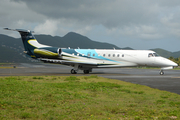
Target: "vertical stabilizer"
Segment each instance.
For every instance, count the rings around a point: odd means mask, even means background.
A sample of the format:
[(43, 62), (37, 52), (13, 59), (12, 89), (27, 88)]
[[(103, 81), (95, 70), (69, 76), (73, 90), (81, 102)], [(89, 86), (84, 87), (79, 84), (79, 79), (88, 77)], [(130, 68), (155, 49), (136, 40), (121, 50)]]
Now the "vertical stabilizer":
[(25, 51), (25, 53), (31, 56), (31, 57), (35, 57), (34, 50), (34, 49), (38, 48), (47, 47), (51, 47), (49, 46), (43, 45), (38, 43), (38, 42), (34, 36), (31, 34), (34, 33), (33, 31), (21, 29), (15, 29), (3, 28), (6, 30), (18, 31), (20, 33), (24, 47)]

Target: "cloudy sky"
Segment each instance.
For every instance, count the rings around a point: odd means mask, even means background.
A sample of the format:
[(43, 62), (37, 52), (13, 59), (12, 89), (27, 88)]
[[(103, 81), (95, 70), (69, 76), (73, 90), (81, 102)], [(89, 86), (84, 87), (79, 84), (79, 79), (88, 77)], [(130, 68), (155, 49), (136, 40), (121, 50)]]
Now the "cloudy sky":
[(18, 33), (14, 32), (8, 32), (1, 29), (5, 27), (14, 28), (29, 29), (35, 31), (36, 34), (48, 34), (54, 36), (63, 36), (69, 32), (75, 32), (88, 37), (89, 38), (96, 41), (112, 43), (120, 47), (131, 47), (135, 49), (145, 49), (162, 48), (173, 52), (176, 51), (180, 51), (180, 0), (0, 0), (0, 34), (4, 34), (15, 37), (20, 37)]

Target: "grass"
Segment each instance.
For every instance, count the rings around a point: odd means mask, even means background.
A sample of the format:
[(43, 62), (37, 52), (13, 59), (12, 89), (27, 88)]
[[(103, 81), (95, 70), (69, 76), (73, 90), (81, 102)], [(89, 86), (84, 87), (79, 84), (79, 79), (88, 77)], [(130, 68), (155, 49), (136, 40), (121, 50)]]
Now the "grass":
[(0, 77), (0, 119), (51, 119), (49, 120), (58, 119), (88, 119), (92, 120), (97, 119), (107, 120), (112, 119), (127, 119), (137, 120), (146, 119), (159, 119), (161, 120), (180, 119), (180, 95), (172, 93), (165, 91), (161, 91), (157, 89), (153, 89), (149, 87), (130, 83), (117, 80), (110, 79), (94, 76), (52, 76), (31, 76), (29, 77), (22, 76), (18, 77)]

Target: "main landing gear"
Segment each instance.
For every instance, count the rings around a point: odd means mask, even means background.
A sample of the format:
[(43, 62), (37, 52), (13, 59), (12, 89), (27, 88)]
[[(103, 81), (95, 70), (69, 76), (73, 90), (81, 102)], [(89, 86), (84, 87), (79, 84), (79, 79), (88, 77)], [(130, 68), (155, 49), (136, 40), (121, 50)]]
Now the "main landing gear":
[(90, 74), (88, 73), (92, 72), (92, 68), (86, 67), (82, 67), (84, 66), (76, 64), (71, 66), (75, 68), (71, 69), (71, 74), (77, 74), (78, 70), (83, 70), (84, 75), (85, 74)]
[(90, 71), (88, 70), (83, 70), (84, 74), (89, 74)]
[[(73, 69), (71, 69), (71, 74), (77, 74), (77, 71)], [(90, 70), (83, 70), (84, 75), (85, 74), (89, 74)]]
[(71, 69), (71, 74), (77, 74), (77, 71), (73, 69)]
[[(84, 75), (85, 74), (89, 74), (92, 70), (83, 70)], [(77, 74), (77, 72), (78, 70), (71, 69), (71, 74)]]

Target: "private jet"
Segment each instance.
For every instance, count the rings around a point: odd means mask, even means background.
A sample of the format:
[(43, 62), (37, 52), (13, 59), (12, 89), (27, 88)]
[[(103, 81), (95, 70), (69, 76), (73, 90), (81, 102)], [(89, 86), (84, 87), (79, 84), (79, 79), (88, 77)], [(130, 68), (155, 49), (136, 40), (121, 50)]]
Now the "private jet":
[(160, 75), (164, 75), (164, 70), (168, 69), (172, 69), (176, 66), (178, 66), (177, 64), (170, 60), (166, 58), (160, 56), (155, 52), (151, 50), (121, 50), (111, 49), (113, 50), (107, 49), (76, 49), (66, 48), (54, 47), (46, 45), (40, 44), (33, 35), (34, 32), (29, 30), (19, 29), (15, 29), (3, 28), (6, 30), (10, 30), (19, 32), (21, 36), (25, 51), (23, 52), (28, 55), (32, 58), (37, 59), (45, 63), (52, 63), (65, 65), (73, 67), (74, 68), (70, 70), (71, 74), (76, 74), (79, 70), (83, 70), (84, 74), (88, 74), (88, 73), (92, 72), (92, 69), (99, 68), (117, 68), (128, 67), (143, 66), (156, 67), (160, 67)]

